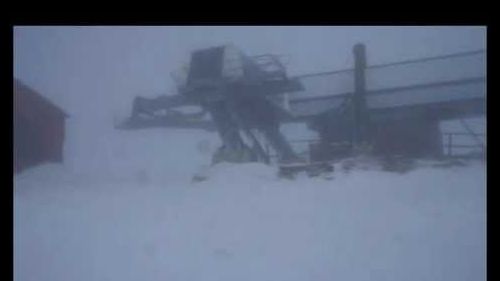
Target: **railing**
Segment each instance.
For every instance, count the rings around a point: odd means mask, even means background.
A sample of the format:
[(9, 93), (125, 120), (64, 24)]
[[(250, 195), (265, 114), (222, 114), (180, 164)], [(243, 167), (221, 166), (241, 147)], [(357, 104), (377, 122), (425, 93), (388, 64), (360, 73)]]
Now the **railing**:
[[(480, 137), (484, 139), (486, 134), (475, 133), (469, 132), (466, 133), (462, 132), (443, 132), (444, 140), (445, 155), (449, 157), (458, 156), (458, 155), (453, 153), (453, 148), (461, 148), (470, 149), (469, 152), (479, 152), (483, 155), (485, 155), (485, 151), (486, 147), (485, 146), (484, 141), (478, 141)], [(455, 143), (454, 139), (455, 136), (467, 136), (472, 137), (476, 140), (474, 144)]]
[[(313, 162), (314, 159), (311, 159), (311, 146), (321, 143), (321, 139), (300, 139), (296, 140), (288, 141), (294, 150), (297, 156), (305, 160), (309, 163)], [(265, 150), (268, 155), (271, 162), (277, 162), (278, 156), (274, 150), (271, 152), (270, 146), (266, 142)], [(326, 144), (332, 148), (340, 148), (350, 146), (350, 142), (333, 142)]]
[[(451, 132), (443, 132), (444, 140), (443, 138), (444, 152), (445, 156), (450, 157), (465, 155), (473, 153), (474, 154), (478, 154), (485, 155), (486, 148), (484, 142), (477, 141), (480, 137), (484, 140), (486, 134), (482, 133)], [(293, 148), (294, 147), (297, 152), (297, 156), (301, 157), (309, 162), (311, 161), (310, 157), (311, 155), (310, 148), (312, 144), (317, 144), (321, 141), (318, 139), (301, 139), (297, 140), (289, 141)], [(475, 143), (469, 143), (469, 144), (458, 142), (455, 137), (459, 136), (464, 136), (473, 137), (476, 141)], [(266, 144), (265, 147), (266, 152), (273, 163), (276, 161), (278, 157), (276, 153), (272, 152), (268, 144)], [(454, 153), (454, 149), (469, 149), (468, 153)], [(297, 144), (304, 144), (305, 149), (296, 149)], [(341, 143), (331, 143), (330, 145), (336, 145), (341, 146), (347, 144)]]

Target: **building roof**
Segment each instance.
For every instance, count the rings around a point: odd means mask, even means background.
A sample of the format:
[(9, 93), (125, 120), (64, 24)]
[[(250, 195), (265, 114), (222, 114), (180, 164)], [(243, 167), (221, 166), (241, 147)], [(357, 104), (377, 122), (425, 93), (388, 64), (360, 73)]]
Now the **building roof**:
[(14, 77), (14, 85), (13, 89), (14, 101), (14, 107), (16, 111), (24, 115), (31, 115), (33, 111), (47, 111), (65, 118), (69, 117), (69, 115), (45, 97), (19, 80)]

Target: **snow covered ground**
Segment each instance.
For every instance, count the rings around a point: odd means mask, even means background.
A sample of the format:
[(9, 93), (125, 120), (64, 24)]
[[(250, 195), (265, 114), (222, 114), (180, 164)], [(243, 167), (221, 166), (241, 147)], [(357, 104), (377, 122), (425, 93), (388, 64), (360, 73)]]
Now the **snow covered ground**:
[(85, 132), (81, 130), (68, 132), (66, 160), (65, 165), (47, 164), (19, 174), (14, 179), (14, 279), (18, 281), (99, 280), (252, 280), (256, 281), (355, 280), (454, 280), (486, 280), (486, 198), (485, 165), (481, 162), (472, 162), (464, 166), (438, 168), (425, 165), (404, 174), (385, 172), (375, 168), (344, 170), (337, 164), (333, 179), (299, 177), (295, 180), (278, 179), (275, 168), (260, 164), (218, 165), (208, 170), (209, 180), (191, 183), (192, 174), (210, 161), (211, 154), (218, 144), (217, 135), (198, 131), (172, 130), (116, 131), (99, 137), (83, 139)]

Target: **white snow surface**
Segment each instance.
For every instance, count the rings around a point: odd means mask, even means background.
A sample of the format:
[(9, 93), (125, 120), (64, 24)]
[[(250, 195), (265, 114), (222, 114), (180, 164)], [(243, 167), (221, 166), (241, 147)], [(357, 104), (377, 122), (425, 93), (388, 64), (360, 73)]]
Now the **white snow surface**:
[[(279, 179), (275, 167), (258, 164), (221, 164), (210, 168), (205, 167), (219, 142), (216, 134), (187, 130), (145, 130), (141, 131), (117, 131), (105, 136), (84, 141), (71, 131), (67, 143), (65, 164), (46, 164), (14, 176), (14, 281), (100, 280), (177, 280), (181, 281), (202, 280), (302, 281), (309, 280), (454, 280), (486, 280), (486, 197), (485, 166), (482, 162), (473, 162), (461, 167), (436, 168), (425, 165), (404, 174), (385, 172), (375, 168), (355, 169), (345, 173), (338, 163), (333, 179), (299, 177), (295, 180)], [(191, 175), (204, 169), (209, 178), (200, 182), (191, 182)]]

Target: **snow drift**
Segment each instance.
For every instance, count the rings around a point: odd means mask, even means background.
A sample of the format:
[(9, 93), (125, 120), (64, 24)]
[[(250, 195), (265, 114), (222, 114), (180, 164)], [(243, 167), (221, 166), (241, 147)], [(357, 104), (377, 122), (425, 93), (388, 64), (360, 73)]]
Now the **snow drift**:
[(294, 181), (277, 178), (275, 168), (261, 164), (221, 164), (206, 170), (210, 179), (200, 182), (191, 182), (192, 173), (209, 163), (212, 151), (219, 145), (215, 134), (185, 130), (148, 130), (132, 132), (116, 132), (83, 142), (75, 137), (68, 139), (68, 158), (65, 165), (47, 164), (14, 177), (14, 279), (19, 281), (96, 280), (287, 280), (484, 280), (486, 263), (485, 166), (479, 161), (461, 167), (437, 168), (426, 165), (404, 174), (392, 173), (368, 168), (345, 171), (338, 164), (333, 179), (299, 177)]

